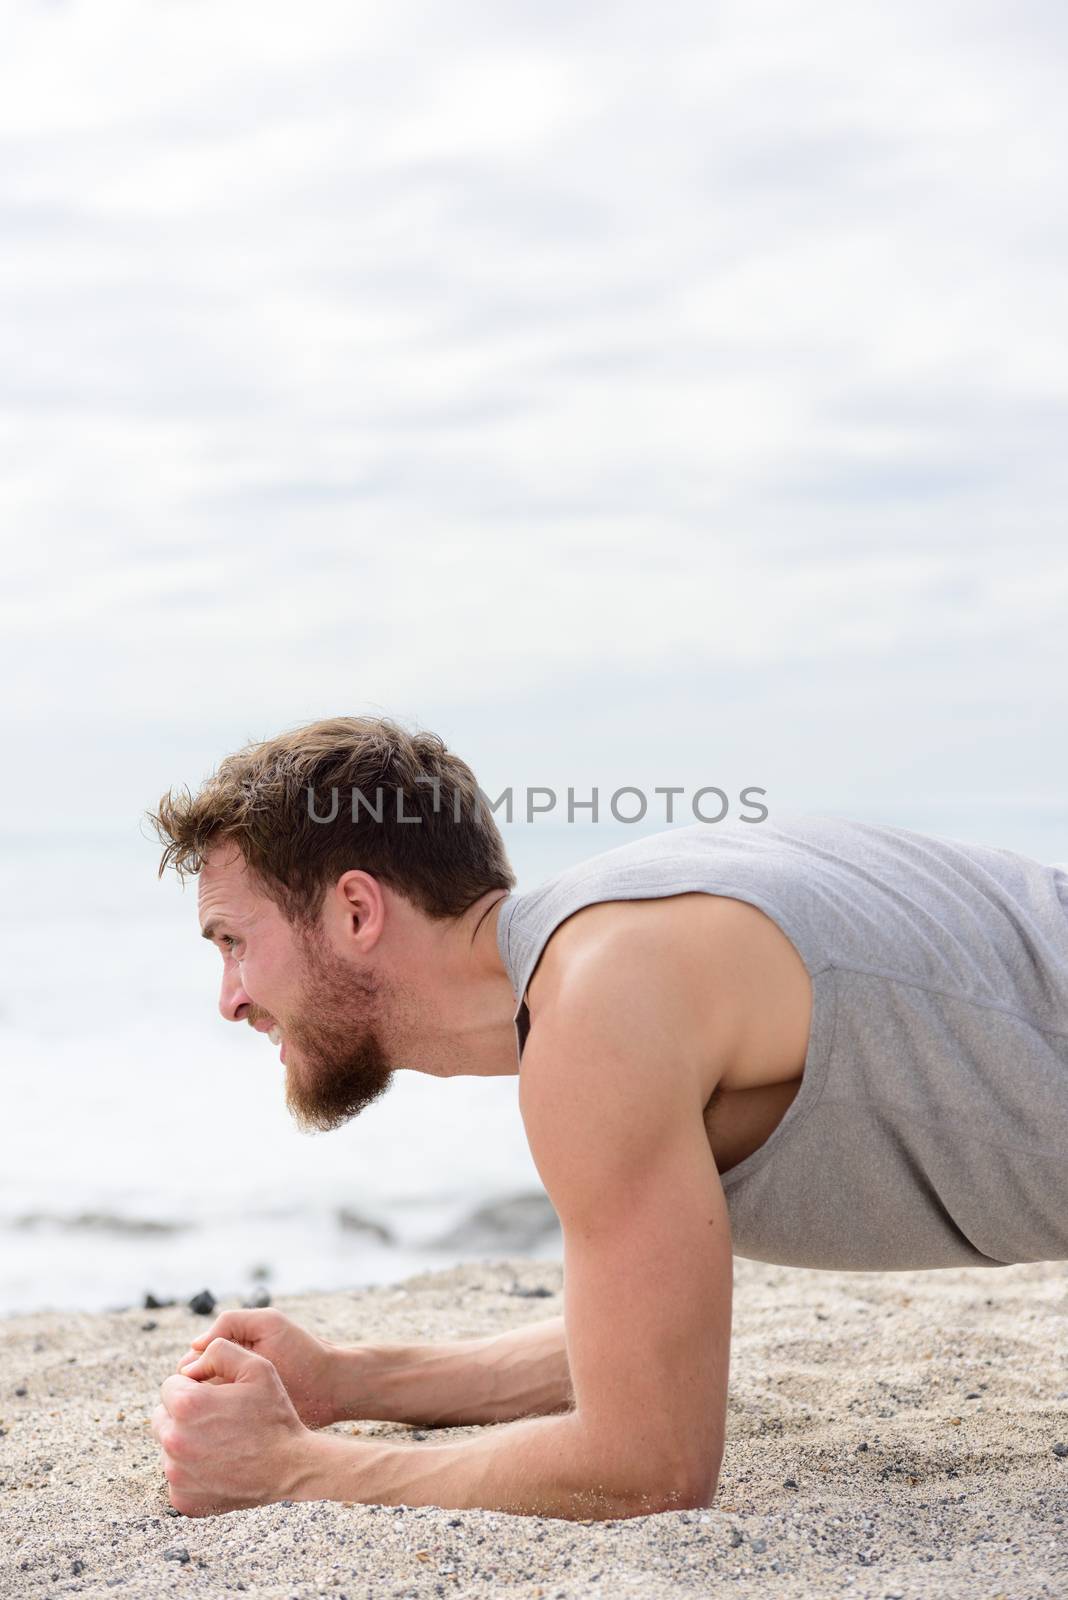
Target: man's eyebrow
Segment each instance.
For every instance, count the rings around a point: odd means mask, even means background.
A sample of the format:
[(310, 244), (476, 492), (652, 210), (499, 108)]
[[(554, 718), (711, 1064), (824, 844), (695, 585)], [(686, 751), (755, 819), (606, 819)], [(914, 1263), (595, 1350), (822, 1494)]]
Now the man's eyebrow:
[(215, 940), (219, 925), (213, 921), (209, 921), (201, 930), (202, 937), (210, 941)]

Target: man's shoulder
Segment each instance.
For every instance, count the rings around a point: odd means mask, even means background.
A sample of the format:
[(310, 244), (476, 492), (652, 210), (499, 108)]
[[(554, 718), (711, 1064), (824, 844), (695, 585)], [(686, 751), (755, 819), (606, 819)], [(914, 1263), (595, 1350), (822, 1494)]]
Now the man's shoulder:
[(762, 914), (752, 905), (735, 897), (695, 888), (666, 894), (592, 902), (567, 915), (552, 931), (544, 945), (529, 987), (535, 1004), (585, 993), (591, 987), (611, 986), (638, 976), (669, 978), (695, 958), (706, 977), (714, 974), (718, 959), (729, 953), (740, 926)]
[(705, 1072), (715, 1072), (720, 1055), (724, 1065), (736, 1031), (729, 978), (733, 936), (754, 907), (696, 890), (677, 895), (635, 900), (598, 902), (576, 911), (556, 928), (544, 948), (528, 990), (532, 1030), (523, 1057), (525, 1072), (543, 1052), (637, 1049), (663, 1054), (667, 1040), (677, 1060), (690, 1059)]

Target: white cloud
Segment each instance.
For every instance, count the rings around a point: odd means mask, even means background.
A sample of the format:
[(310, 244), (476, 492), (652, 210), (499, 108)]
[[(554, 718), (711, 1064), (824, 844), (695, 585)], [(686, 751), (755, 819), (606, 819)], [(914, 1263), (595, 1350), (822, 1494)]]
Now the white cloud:
[[(1038, 704), (1046, 727), (1063, 718), (1065, 253), (1060, 172), (1067, 114), (1054, 67), (1064, 30), (1049, 7), (884, 4), (615, 6), (487, 5), (24, 3), (14, 8), (0, 84), (0, 136), (15, 153), (0, 178), (0, 515), (9, 546), (3, 616), (8, 728), (125, 728), (155, 761), (172, 727), (260, 728), (355, 704), (427, 708), (497, 749), (510, 701), (548, 743), (583, 752), (591, 719), (620, 758), (627, 735), (605, 704), (634, 675), (660, 687), (666, 738), (685, 750), (695, 697), (741, 751), (747, 735), (722, 686), (758, 671), (776, 677), (751, 748), (779, 746), (783, 784), (811, 788), (817, 744), (824, 774), (895, 771), (907, 796), (914, 750), (942, 752), (950, 792), (967, 757), (945, 732), (963, 700), (1017, 705), (1021, 756), (1036, 736), (1024, 713)], [(806, 714), (822, 720), (821, 742), (796, 738)]]

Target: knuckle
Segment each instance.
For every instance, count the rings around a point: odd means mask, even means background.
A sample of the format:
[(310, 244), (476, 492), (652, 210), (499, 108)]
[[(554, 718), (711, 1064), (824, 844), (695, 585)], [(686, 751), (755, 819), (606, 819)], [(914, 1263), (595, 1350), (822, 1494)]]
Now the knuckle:
[(162, 1425), (158, 1433), (157, 1437), (161, 1450), (166, 1457), (176, 1459), (181, 1450), (180, 1435), (179, 1431), (171, 1425)]
[(177, 1374), (171, 1374), (164, 1380), (159, 1389), (160, 1406), (169, 1411), (175, 1395), (182, 1394), (186, 1380)]
[(274, 1308), (257, 1308), (244, 1312), (241, 1327), (241, 1334), (244, 1339), (258, 1340), (276, 1335), (281, 1332), (286, 1325), (287, 1319)]
[(177, 1422), (184, 1422), (190, 1419), (197, 1407), (199, 1399), (199, 1389), (193, 1388), (188, 1390), (184, 1389), (178, 1390), (170, 1397), (168, 1404), (168, 1410), (171, 1420)]
[(201, 1354), (201, 1360), (210, 1366), (217, 1365), (221, 1357), (230, 1346), (230, 1342), (222, 1337), (216, 1337), (207, 1345)]

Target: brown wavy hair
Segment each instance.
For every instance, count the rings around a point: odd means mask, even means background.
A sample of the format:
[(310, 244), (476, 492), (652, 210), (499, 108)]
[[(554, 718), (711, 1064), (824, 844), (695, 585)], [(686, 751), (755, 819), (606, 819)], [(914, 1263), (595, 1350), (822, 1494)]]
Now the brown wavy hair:
[(291, 922), (311, 927), (317, 920), (325, 892), (345, 870), (360, 869), (383, 881), (434, 919), (457, 918), (490, 889), (512, 890), (516, 882), (499, 830), (470, 767), (430, 731), (409, 732), (387, 717), (337, 717), (309, 723), (264, 741), (250, 743), (224, 759), (195, 795), (185, 788), (163, 794), (157, 811), (147, 814), (163, 847), (159, 876), (171, 867), (183, 878), (200, 872), (207, 850), (227, 841), (238, 847), (248, 867)]

